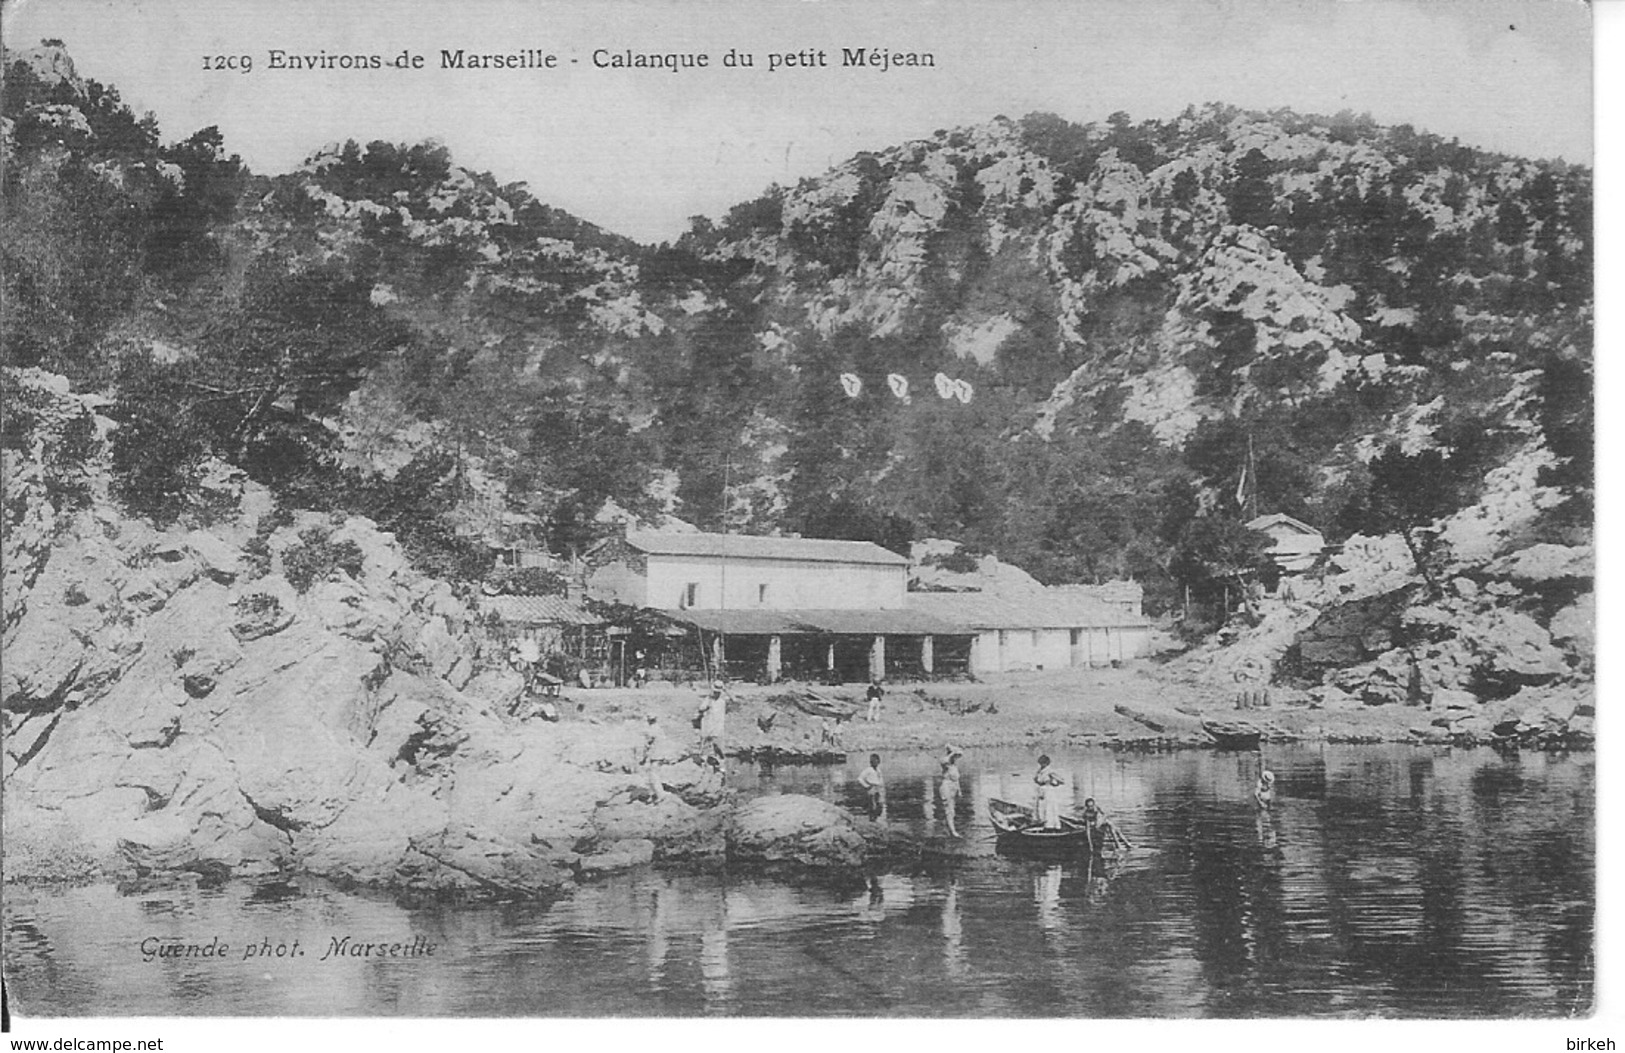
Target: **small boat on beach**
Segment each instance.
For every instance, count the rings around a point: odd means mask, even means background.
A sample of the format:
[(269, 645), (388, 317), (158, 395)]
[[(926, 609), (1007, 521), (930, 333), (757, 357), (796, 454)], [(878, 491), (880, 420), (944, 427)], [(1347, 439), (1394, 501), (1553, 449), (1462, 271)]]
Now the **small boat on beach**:
[(1216, 747), (1221, 750), (1256, 751), (1259, 747), (1262, 737), (1262, 731), (1253, 725), (1243, 722), (1229, 722), (1204, 720), (1201, 726), (1214, 742)]
[(803, 712), (816, 717), (832, 719), (838, 722), (852, 719), (860, 708), (857, 704), (829, 698), (810, 691), (795, 694), (791, 700), (792, 704)]
[(1073, 816), (1063, 816), (1060, 830), (1046, 829), (1031, 808), (998, 799), (989, 799), (989, 816), (997, 835), (997, 849), (1008, 854), (1050, 858), (1092, 855), (1099, 856), (1117, 850), (1115, 845), (1109, 846), (1099, 843), (1099, 834), (1088, 826), (1083, 820)]

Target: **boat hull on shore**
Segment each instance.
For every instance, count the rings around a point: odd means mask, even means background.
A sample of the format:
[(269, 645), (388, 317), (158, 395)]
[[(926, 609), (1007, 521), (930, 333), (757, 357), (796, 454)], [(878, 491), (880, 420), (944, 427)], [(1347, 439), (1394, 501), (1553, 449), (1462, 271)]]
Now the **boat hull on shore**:
[(1255, 751), (1259, 748), (1262, 737), (1261, 730), (1249, 724), (1211, 721), (1204, 721), (1201, 726), (1212, 740), (1216, 749), (1240, 751)]

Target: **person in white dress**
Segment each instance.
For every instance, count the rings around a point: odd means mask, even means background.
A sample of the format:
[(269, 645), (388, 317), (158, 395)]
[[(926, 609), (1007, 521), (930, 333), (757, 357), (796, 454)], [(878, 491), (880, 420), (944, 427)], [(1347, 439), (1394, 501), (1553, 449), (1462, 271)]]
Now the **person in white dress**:
[(1039, 768), (1034, 777), (1035, 788), (1035, 811), (1046, 830), (1061, 830), (1062, 801), (1059, 787), (1063, 786), (1063, 780), (1050, 766), (1051, 760), (1046, 754), (1038, 758)]

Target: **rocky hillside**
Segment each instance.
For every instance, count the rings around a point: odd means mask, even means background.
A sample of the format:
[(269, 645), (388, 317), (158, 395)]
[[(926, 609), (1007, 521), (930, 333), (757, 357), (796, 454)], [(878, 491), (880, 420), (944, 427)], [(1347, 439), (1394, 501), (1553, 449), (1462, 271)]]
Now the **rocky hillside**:
[[(709, 820), (675, 795), (649, 801), (650, 770), (679, 792), (704, 793), (701, 770), (659, 727), (578, 722), (519, 724), (503, 714), (522, 685), (501, 659), (481, 652), (468, 610), (447, 585), (411, 570), (394, 540), (365, 519), (283, 510), (263, 487), (216, 462), (205, 485), (214, 512), (206, 525), (160, 529), (120, 513), (109, 497), (108, 421), (93, 398), (74, 396), (60, 377), (28, 370), (11, 376), (7, 392), (31, 417), (32, 450), (6, 450), (3, 723), (7, 878), (12, 880), (193, 871), (208, 879), (299, 872), (408, 889), (545, 896), (559, 892), (579, 873), (647, 859), (656, 848), (682, 852)], [(79, 443), (82, 468), (67, 476), (44, 467), (64, 440)]]
[[(6, 280), (21, 323), (11, 355), (123, 400), (108, 412), (128, 424), (125, 497), (159, 519), (184, 512), (198, 464), (220, 456), (303, 505), (363, 512), (400, 535), (418, 564), (441, 574), (471, 573), (446, 537), (522, 515), (560, 553), (592, 541), (606, 506), (739, 530), (870, 536), (903, 550), (916, 537), (952, 537), (1054, 583), (1135, 574), (1156, 609), (1211, 593), (1198, 569), (1214, 524), (1277, 511), (1309, 520), (1333, 537), (1394, 530), (1405, 514), (1375, 506), (1387, 475), (1431, 471), (1416, 487), (1444, 491), (1429, 522), (1475, 503), (1490, 472), (1518, 462), (1550, 491), (1550, 538), (1590, 523), (1591, 172), (1578, 166), (1492, 155), (1405, 126), (1207, 105), (1170, 120), (1076, 125), (1046, 114), (987, 121), (873, 152), (695, 224), (676, 244), (644, 248), (544, 205), (519, 186), (464, 169), (436, 145), (340, 144), (315, 151), (299, 172), (269, 179), (246, 172), (212, 128), (170, 145), (54, 47), (11, 56), (4, 129), (16, 157), (5, 186), (18, 235), (8, 240)], [(177, 409), (197, 411), (198, 427), (172, 433)]]

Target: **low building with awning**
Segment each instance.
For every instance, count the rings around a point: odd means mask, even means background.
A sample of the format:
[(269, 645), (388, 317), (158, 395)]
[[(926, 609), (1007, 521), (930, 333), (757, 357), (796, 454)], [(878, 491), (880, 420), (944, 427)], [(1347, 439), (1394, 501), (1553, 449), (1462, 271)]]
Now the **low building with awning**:
[(953, 622), (910, 607), (887, 609), (839, 608), (784, 610), (751, 609), (743, 610), (691, 609), (665, 610), (660, 613), (676, 622), (694, 627), (710, 642), (713, 665), (743, 679), (787, 679), (852, 681), (902, 676), (931, 676), (970, 672), (971, 632)]

